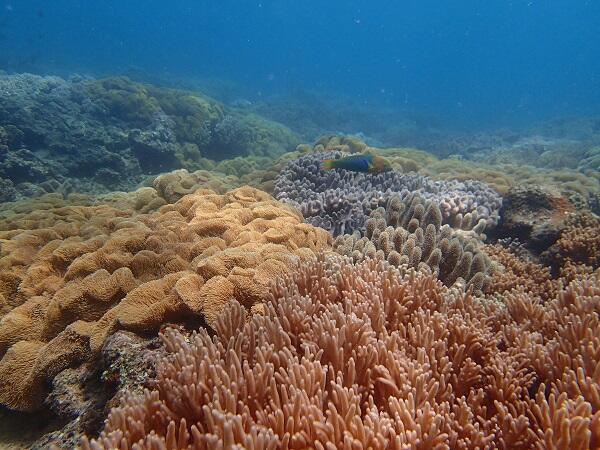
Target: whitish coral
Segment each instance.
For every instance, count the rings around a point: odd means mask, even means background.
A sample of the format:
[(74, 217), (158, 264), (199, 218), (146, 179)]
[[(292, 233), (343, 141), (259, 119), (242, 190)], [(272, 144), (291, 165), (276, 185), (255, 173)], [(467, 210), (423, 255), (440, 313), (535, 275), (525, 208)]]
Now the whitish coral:
[(340, 236), (335, 239), (334, 248), (341, 254), (352, 257), (355, 262), (370, 258), (384, 259), (394, 266), (404, 265), (416, 268), (426, 267), (448, 286), (461, 280), (476, 292), (482, 291), (488, 279), (489, 259), (479, 248), (479, 239), (485, 227), (485, 218), (478, 221), (469, 215), (461, 219), (460, 224), (469, 231), (454, 229), (446, 225), (442, 226), (442, 214), (437, 204), (431, 201), (426, 201), (418, 195), (410, 194), (403, 197), (397, 196), (391, 197), (385, 209), (380, 207), (372, 213), (366, 223), (366, 232), (363, 238), (356, 234)]
[[(491, 159), (489, 155), (476, 161), (464, 158), (475, 157), (480, 148), (470, 148), (469, 139), (455, 141), (456, 148), (449, 153), (457, 155), (441, 159), (425, 151), (408, 148), (378, 148), (370, 147), (360, 141), (347, 146), (340, 143), (348, 138), (337, 136), (327, 136), (318, 141), (317, 145), (303, 149), (312, 151), (329, 149), (334, 150), (374, 152), (385, 156), (396, 170), (403, 172), (413, 171), (435, 180), (477, 180), (486, 183), (496, 191), (504, 194), (512, 187), (520, 184), (535, 185), (557, 190), (568, 196), (574, 195), (581, 196), (586, 203), (589, 197), (600, 192), (600, 181), (598, 161), (598, 148), (592, 148), (585, 152), (585, 158), (580, 161), (578, 170), (565, 167), (563, 163), (555, 164), (556, 169), (533, 166), (543, 159), (536, 150), (531, 160), (520, 160), (515, 153), (507, 152), (504, 158)], [(440, 155), (440, 146), (447, 145), (450, 138), (446, 136), (445, 140), (438, 140), (431, 149)], [(559, 146), (560, 150), (553, 155), (563, 155), (566, 149)], [(489, 142), (485, 145), (504, 145), (498, 142)]]
[(485, 219), (490, 227), (497, 223), (502, 202), (501, 196), (483, 183), (476, 181), (435, 181), (414, 173), (403, 174), (395, 171), (391, 171), (375, 174), (350, 172), (343, 170), (323, 171), (320, 166), (323, 159), (342, 157), (342, 152), (327, 152), (309, 154), (290, 162), (277, 179), (274, 193), (277, 198), (298, 207), (309, 222), (331, 231), (335, 235), (349, 233), (362, 228), (368, 215), (379, 206), (384, 206), (391, 196), (408, 192), (416, 192), (428, 199), (434, 199), (439, 203), (444, 221), (452, 220), (457, 215), (475, 214)]
[[(31, 410), (38, 408), (43, 400), (47, 380), (51, 380), (60, 370), (97, 354), (107, 336), (119, 329), (141, 332), (154, 332), (166, 321), (185, 321), (196, 315), (212, 327), (226, 303), (233, 297), (250, 309), (267, 296), (269, 283), (328, 245), (330, 238), (326, 232), (304, 223), (299, 212), (274, 200), (267, 194), (252, 188), (241, 188), (222, 195), (203, 189), (148, 214), (106, 206), (63, 207), (30, 213), (5, 227), (12, 230), (0, 232), (0, 275), (5, 314), (0, 323), (0, 373), (10, 377), (11, 382), (2, 384), (0, 402), (14, 409)], [(86, 332), (81, 339), (69, 340), (75, 347), (63, 346), (75, 325)], [(44, 360), (55, 351), (60, 365)], [(15, 229), (15, 224), (27, 222), (29, 230)], [(61, 361), (60, 348), (66, 349)]]

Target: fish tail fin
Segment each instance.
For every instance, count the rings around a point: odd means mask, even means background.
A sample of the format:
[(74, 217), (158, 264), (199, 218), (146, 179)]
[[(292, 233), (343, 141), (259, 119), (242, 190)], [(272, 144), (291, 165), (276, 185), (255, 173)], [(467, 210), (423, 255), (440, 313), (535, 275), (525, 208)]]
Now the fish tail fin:
[(334, 168), (334, 159), (326, 159), (322, 161), (321, 168), (324, 170), (330, 170)]

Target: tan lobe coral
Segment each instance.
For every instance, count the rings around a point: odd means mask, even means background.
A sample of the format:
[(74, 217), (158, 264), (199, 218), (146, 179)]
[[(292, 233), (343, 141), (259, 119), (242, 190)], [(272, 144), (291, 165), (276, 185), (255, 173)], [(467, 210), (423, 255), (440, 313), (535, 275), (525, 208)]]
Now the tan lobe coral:
[[(28, 212), (1, 225), (0, 271), (2, 308), (5, 313), (0, 323), (0, 366), (5, 373), (17, 373), (24, 393), (30, 386), (31, 398), (11, 397), (9, 392), (0, 392), (0, 402), (16, 409), (29, 410), (39, 408), (45, 391), (34, 388), (39, 379), (49, 381), (57, 374), (39, 361), (44, 351), (34, 352), (28, 342), (38, 342), (41, 350), (55, 342), (53, 349), (59, 349), (64, 335), (79, 320), (87, 324), (84, 356), (94, 358), (108, 335), (120, 329), (138, 332), (156, 332), (164, 322), (184, 322), (195, 315), (214, 327), (225, 305), (234, 297), (250, 310), (265, 299), (272, 281), (329, 246), (330, 238), (327, 232), (302, 223), (302, 216), (295, 210), (277, 202), (267, 194), (252, 188), (240, 188), (222, 195), (206, 189), (201, 189), (153, 212), (144, 213), (137, 209), (125, 209), (122, 198), (119, 208), (105, 205), (49, 208), (45, 211)], [(79, 364), (81, 358), (64, 354), (68, 364)], [(23, 365), (28, 365), (28, 374), (23, 373)], [(28, 355), (20, 355), (20, 349), (27, 351)]]
[(35, 410), (41, 407), (47, 388), (46, 383), (61, 371), (67, 368), (80, 363), (88, 357), (89, 351), (89, 339), (91, 324), (83, 321), (77, 321), (72, 323), (63, 330), (54, 338), (47, 343), (35, 340), (22, 340), (10, 347), (0, 362), (0, 377), (3, 381), (0, 385), (0, 397), (5, 405), (13, 409), (26, 410)]

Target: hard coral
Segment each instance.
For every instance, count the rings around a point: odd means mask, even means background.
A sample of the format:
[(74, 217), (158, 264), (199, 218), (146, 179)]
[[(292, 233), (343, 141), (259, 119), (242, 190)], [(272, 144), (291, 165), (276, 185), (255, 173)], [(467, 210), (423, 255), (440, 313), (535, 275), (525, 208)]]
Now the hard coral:
[[(209, 190), (200, 190), (148, 214), (119, 210), (108, 206), (59, 208), (36, 216), (44, 225), (1, 232), (0, 277), (5, 282), (0, 293), (11, 310), (0, 320), (0, 374), (11, 375), (12, 383), (4, 383), (0, 389), (0, 402), (14, 409), (31, 410), (38, 408), (43, 400), (45, 381), (53, 378), (59, 371), (99, 352), (107, 336), (120, 329), (138, 332), (154, 332), (166, 321), (185, 321), (195, 317), (204, 319), (208, 325), (213, 326), (226, 303), (233, 297), (250, 309), (266, 297), (270, 281), (328, 246), (330, 238), (326, 232), (303, 223), (301, 215), (291, 208), (275, 201), (267, 194), (252, 188), (239, 188), (221, 196)], [(50, 367), (42, 361), (52, 351), (63, 357), (63, 365)], [(73, 342), (74, 348), (62, 345), (71, 334), (74, 324), (86, 332)]]
[(560, 287), (559, 280), (552, 278), (550, 269), (534, 262), (524, 260), (513, 252), (499, 244), (493, 245), (485, 245), (484, 250), (498, 266), (492, 273), (490, 282), (489, 291), (496, 295), (502, 295), (508, 292), (516, 291), (526, 293), (532, 297), (538, 297), (544, 301), (554, 298)]
[(369, 214), (379, 206), (384, 206), (391, 196), (408, 192), (416, 192), (428, 199), (434, 199), (441, 205), (443, 220), (450, 221), (459, 214), (475, 213), (480, 217), (485, 218), (490, 228), (498, 222), (498, 212), (502, 203), (501, 196), (483, 183), (475, 181), (435, 181), (414, 173), (402, 173), (391, 171), (375, 174), (350, 172), (343, 170), (323, 171), (320, 166), (323, 159), (343, 157), (339, 151), (308, 154), (290, 162), (277, 179), (275, 186), (275, 197), (298, 207), (310, 223), (324, 228), (336, 235), (348, 233), (362, 228)]
[(366, 143), (355, 137), (335, 135), (326, 135), (319, 138), (315, 143), (312, 150), (316, 152), (331, 151), (338, 151), (348, 153), (362, 153), (366, 151), (370, 148)]
[(160, 107), (157, 101), (149, 92), (147, 87), (142, 84), (132, 82), (128, 77), (112, 77), (108, 78), (86, 82), (85, 87), (89, 95), (98, 101), (106, 110), (107, 114), (111, 117), (130, 124), (135, 127), (146, 127), (151, 123), (155, 115), (160, 111)]
[(298, 137), (288, 128), (280, 124), (268, 121), (254, 114), (243, 114), (231, 113), (224, 116), (222, 120), (216, 124), (213, 131), (211, 143), (207, 149), (207, 155), (216, 160), (221, 160), (225, 157), (233, 157), (237, 155), (254, 155), (275, 156), (294, 149), (299, 142)]
[(538, 254), (547, 249), (557, 240), (561, 232), (566, 226), (571, 213), (575, 211), (575, 206), (557, 190), (531, 185), (521, 185), (511, 188), (504, 198), (501, 221), (497, 230), (498, 236), (516, 238), (523, 242), (529, 249)]
[[(589, 158), (582, 160), (578, 171), (567, 168), (562, 162), (558, 162), (559, 171), (532, 166), (545, 159), (535, 151), (532, 161), (519, 161), (519, 156), (510, 150), (503, 159), (491, 158), (484, 149), (504, 146), (508, 142), (496, 141), (494, 136), (481, 134), (473, 136), (464, 140), (460, 139), (454, 142), (454, 148), (446, 152), (441, 149), (453, 141), (450, 136), (434, 139), (434, 143), (422, 147), (419, 143), (423, 138), (422, 134), (409, 140), (413, 144), (430, 151), (434, 154), (412, 148), (381, 148), (371, 147), (356, 138), (340, 136), (324, 136), (313, 146), (303, 146), (304, 151), (322, 151), (335, 150), (347, 152), (374, 152), (387, 158), (394, 169), (403, 172), (413, 171), (435, 180), (477, 180), (485, 183), (499, 193), (504, 194), (511, 188), (520, 184), (535, 185), (557, 190), (568, 197), (575, 196), (582, 198), (588, 208), (592, 205), (589, 199), (600, 192), (600, 179), (598, 167), (600, 151), (594, 147), (587, 152)], [(561, 145), (555, 154), (564, 157), (565, 147)], [(472, 138), (489, 142), (468, 143)], [(435, 155), (447, 154), (444, 159), (438, 159)], [(570, 152), (569, 159), (574, 155)]]
[(164, 173), (151, 180), (151, 184), (163, 198), (170, 202), (175, 202), (185, 195), (192, 193), (201, 188), (210, 189), (218, 193), (224, 193), (240, 185), (240, 181), (234, 176), (226, 176), (218, 173), (205, 170), (201, 170), (190, 172), (185, 169), (181, 169), (170, 172)]
[(352, 257), (355, 262), (369, 258), (380, 257), (395, 266), (405, 265), (416, 268), (426, 267), (448, 286), (452, 285), (458, 281), (467, 282), (469, 287), (476, 292), (481, 292), (488, 280), (489, 259), (479, 248), (480, 243), (479, 239), (485, 227), (485, 219), (478, 220), (469, 213), (464, 217), (456, 217), (456, 228), (452, 228), (447, 225), (442, 226), (442, 214), (438, 205), (415, 194), (409, 194), (403, 197), (396, 196), (391, 197), (385, 208), (379, 208), (372, 213), (366, 223), (366, 236), (350, 235), (338, 236), (334, 242), (334, 248), (341, 254)]
[(562, 265), (567, 261), (587, 265), (595, 269), (600, 267), (600, 218), (593, 214), (584, 212), (573, 215), (567, 219), (567, 226), (562, 230), (559, 239), (548, 250), (544, 255), (545, 259), (552, 264), (557, 265)]
[(430, 275), (396, 269), (374, 259), (356, 266), (338, 259), (305, 264), (300, 271), (277, 285), (263, 315), (247, 319), (245, 309), (235, 302), (219, 320), (214, 338), (204, 330), (189, 338), (171, 330), (163, 337), (172, 355), (160, 364), (157, 388), (141, 397), (130, 397), (121, 407), (113, 410), (98, 441), (83, 440), (82, 449), (214, 449), (253, 448), (257, 449), (352, 448), (390, 449), (465, 448), (532, 449), (552, 448), (589, 449), (600, 445), (600, 385), (597, 380), (600, 336), (598, 278), (575, 283), (544, 305), (524, 294), (510, 296), (505, 307), (479, 301), (466, 294), (446, 289)]
[(230, 108), (201, 93), (161, 87), (135, 82), (125, 77), (114, 77), (96, 80), (73, 77), (68, 80), (57, 77), (22, 74), (0, 74), (0, 161), (0, 201), (9, 201), (56, 191), (103, 192), (134, 189), (146, 175), (184, 168), (189, 170), (210, 169), (215, 163), (206, 158), (220, 159), (242, 155), (262, 155), (272, 157), (293, 149), (298, 142), (296, 134), (287, 127), (246, 111)]

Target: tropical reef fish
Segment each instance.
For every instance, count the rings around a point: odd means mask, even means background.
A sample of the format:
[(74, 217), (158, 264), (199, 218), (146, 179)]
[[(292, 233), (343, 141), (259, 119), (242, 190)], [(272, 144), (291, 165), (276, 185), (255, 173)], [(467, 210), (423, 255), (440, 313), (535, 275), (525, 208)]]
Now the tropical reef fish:
[(381, 156), (366, 154), (359, 154), (345, 157), (338, 159), (325, 159), (322, 163), (322, 170), (330, 170), (335, 168), (344, 169), (349, 171), (375, 173), (391, 170), (391, 166), (388, 160)]

